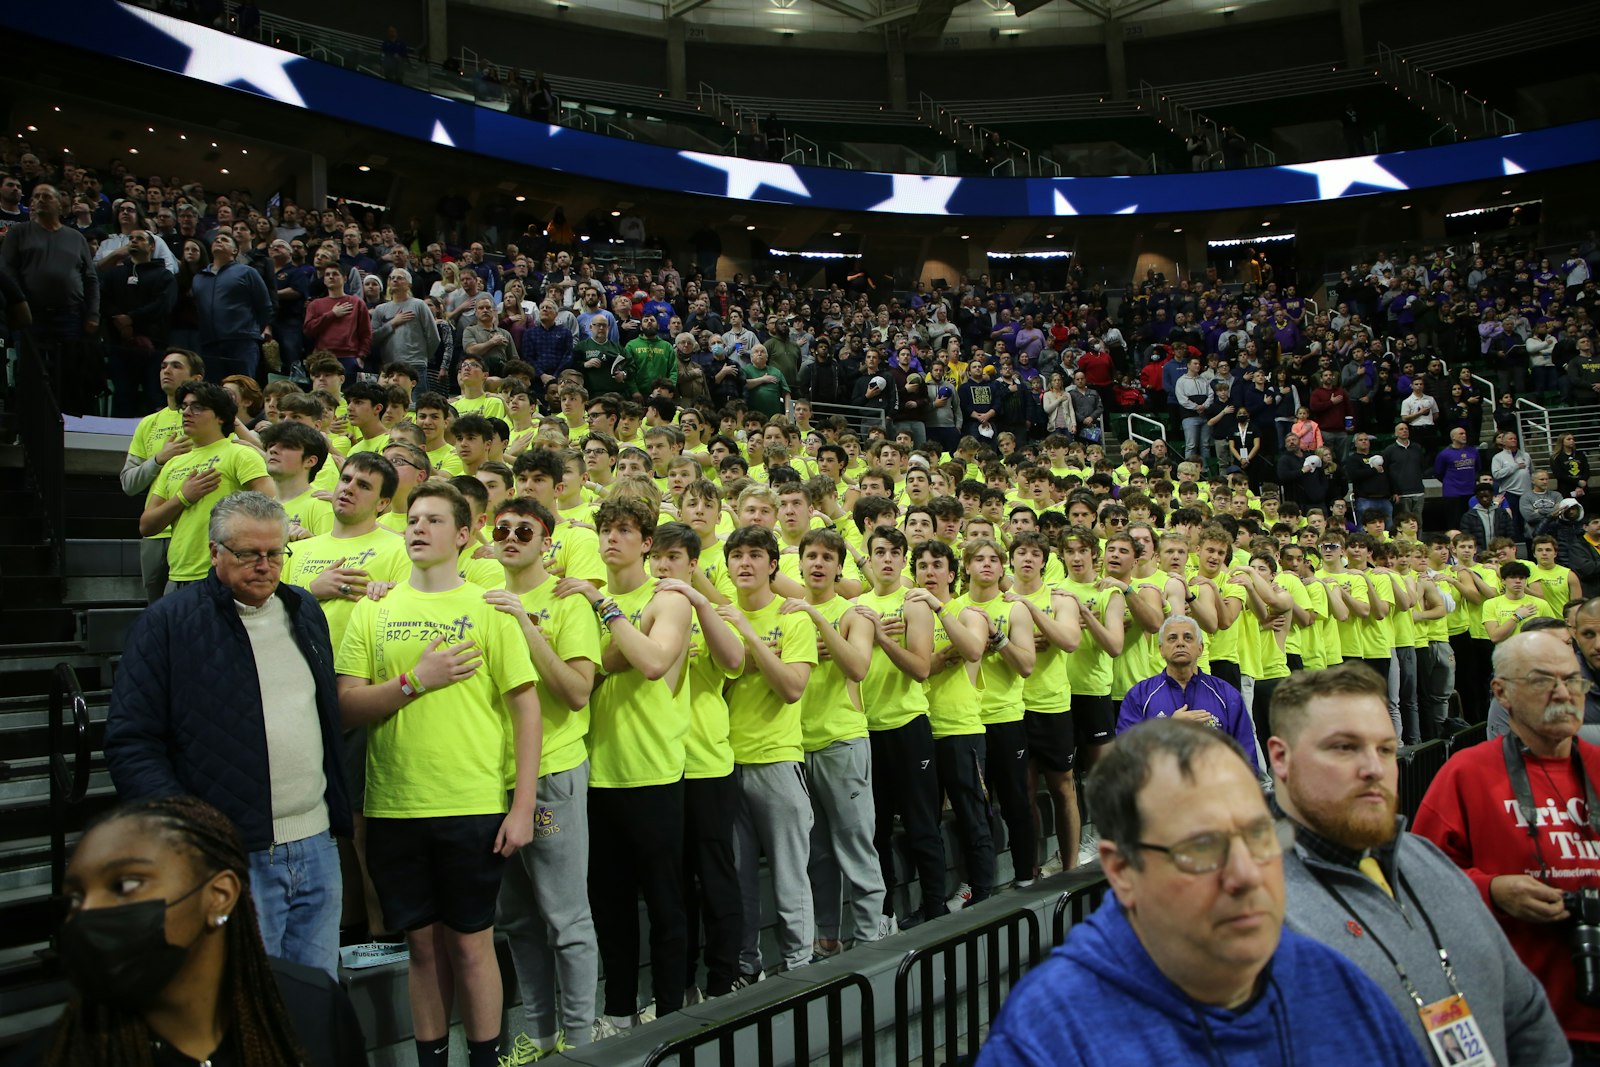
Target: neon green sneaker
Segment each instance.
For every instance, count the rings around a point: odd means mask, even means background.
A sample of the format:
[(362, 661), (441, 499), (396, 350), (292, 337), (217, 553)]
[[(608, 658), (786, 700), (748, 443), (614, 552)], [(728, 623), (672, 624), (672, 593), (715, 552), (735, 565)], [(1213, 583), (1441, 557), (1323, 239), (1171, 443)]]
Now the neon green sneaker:
[(538, 1047), (527, 1033), (521, 1033), (513, 1040), (510, 1055), (499, 1057), (498, 1061), (499, 1067), (524, 1067), (535, 1062), (547, 1054)]

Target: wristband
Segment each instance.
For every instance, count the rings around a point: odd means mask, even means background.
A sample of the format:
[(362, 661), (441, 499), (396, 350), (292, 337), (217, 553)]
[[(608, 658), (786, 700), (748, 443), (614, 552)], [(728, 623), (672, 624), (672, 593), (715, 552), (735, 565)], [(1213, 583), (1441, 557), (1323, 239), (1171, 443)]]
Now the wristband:
[(401, 691), (406, 697), (413, 698), (420, 696), (424, 691), (420, 685), (409, 672), (402, 672), (399, 678)]
[(603, 616), (607, 609), (616, 606), (613, 600), (608, 597), (604, 597), (592, 603), (592, 607), (597, 616)]
[(600, 620), (604, 626), (608, 626), (611, 621), (625, 617), (625, 612), (614, 604), (611, 604), (609, 609), (600, 615)]

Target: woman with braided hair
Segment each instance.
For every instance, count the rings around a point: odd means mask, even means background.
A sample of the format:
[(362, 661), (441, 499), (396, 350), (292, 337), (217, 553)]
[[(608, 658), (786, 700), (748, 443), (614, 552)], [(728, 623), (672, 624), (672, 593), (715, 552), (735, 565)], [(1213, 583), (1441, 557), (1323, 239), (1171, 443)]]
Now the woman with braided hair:
[(59, 935), (60, 957), (76, 992), (53, 1032), (40, 1037), (36, 1056), (17, 1060), (69, 1067), (208, 1065), (215, 1067), (366, 1064), (365, 1041), (343, 989), (321, 971), (266, 956), (249, 890), (249, 863), (233, 825), (215, 808), (189, 796), (148, 800), (113, 810), (84, 834), (67, 869), (64, 886), (70, 909)]

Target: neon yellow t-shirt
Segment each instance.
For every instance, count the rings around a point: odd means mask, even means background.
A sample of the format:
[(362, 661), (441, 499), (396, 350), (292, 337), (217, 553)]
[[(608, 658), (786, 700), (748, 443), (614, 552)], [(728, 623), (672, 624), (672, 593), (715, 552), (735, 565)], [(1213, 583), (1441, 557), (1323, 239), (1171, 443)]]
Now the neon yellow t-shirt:
[[(1072, 693), (1088, 696), (1107, 696), (1111, 694), (1112, 674), (1112, 656), (1091, 636), (1086, 625), (1078, 648), (1068, 655), (1067, 671)], [(1115, 592), (1069, 578), (1058, 587), (1072, 593), (1077, 597), (1083, 609), (1091, 613), (1102, 623), (1106, 621), (1110, 602)]]
[(1239, 612), (1230, 626), (1224, 628), (1220, 627), (1216, 633), (1207, 635), (1208, 657), (1212, 664), (1219, 661), (1242, 664), (1239, 642), (1244, 629), (1242, 623), (1244, 614), (1249, 611), (1248, 598), (1245, 590), (1238, 584), (1227, 581), (1222, 572), (1214, 580), (1217, 588), (1219, 613), (1226, 599), (1234, 599), (1240, 602)]
[[(737, 677), (737, 673), (723, 667), (710, 652), (699, 617), (692, 623), (687, 671), (691, 712), (690, 728), (685, 743), (685, 777), (693, 779), (721, 778), (733, 773), (734, 754), (730, 739), (729, 708), (723, 693), (727, 680)], [(731, 624), (719, 619), (717, 624), (732, 629)]]
[[(333, 521), (332, 505), (327, 501), (313, 495), (317, 491), (309, 486), (306, 491), (293, 498), (282, 503), (291, 525), (298, 525), (314, 536), (327, 533), (332, 529)], [(296, 546), (303, 542), (295, 542)]]
[(727, 571), (724, 543), (719, 539), (714, 545), (702, 546), (698, 562), (699, 569), (713, 587), (725, 596), (730, 603), (736, 599), (736, 590)]
[[(1276, 577), (1276, 584), (1289, 592), (1295, 607), (1315, 613), (1313, 598), (1299, 577), (1281, 570)], [(1303, 663), (1305, 655), (1305, 646), (1313, 642), (1309, 639), (1310, 628), (1296, 623), (1292, 617), (1284, 649), (1286, 655), (1291, 654), (1300, 655)]]
[(443, 592), (421, 592), (405, 582), (380, 601), (364, 600), (356, 605), (335, 662), (337, 673), (381, 685), (414, 668), (433, 639), (443, 638), (446, 645), (473, 639), (483, 660), (474, 676), (423, 694), (384, 721), (369, 728), (366, 774), (365, 815), (375, 818), (420, 818), (504, 813), (507, 809), (504, 769), (514, 732), (502, 695), (537, 681), (526, 642), (515, 620), (484, 602), (481, 589), (465, 584)]
[[(1300, 655), (1303, 667), (1309, 670), (1324, 669), (1329, 663), (1329, 653), (1328, 642), (1325, 636), (1330, 622), (1327, 589), (1320, 582), (1314, 581), (1309, 583), (1301, 583), (1309, 602), (1308, 609), (1313, 617), (1312, 623), (1305, 627), (1295, 627), (1291, 633), (1291, 641), (1298, 639), (1299, 647), (1286, 650)], [(1331, 651), (1337, 655), (1339, 651), (1336, 647)]]
[[(730, 737), (736, 764), (765, 764), (789, 761), (799, 762), (804, 759), (801, 701), (786, 703), (762, 674), (753, 657), (747, 653), (743, 673), (728, 686)], [(784, 600), (774, 596), (768, 604), (754, 611), (740, 608), (763, 642), (776, 645), (779, 658), (785, 663), (817, 665), (817, 631), (809, 616), (803, 612), (779, 613)]]
[(466, 581), (484, 590), (504, 588), (505, 583), (505, 571), (498, 559), (491, 556), (481, 557), (474, 556), (479, 547), (476, 541), (470, 540), (458, 557), (458, 574)]
[[(900, 670), (881, 649), (875, 647), (872, 653), (869, 669), (859, 688), (860, 695), (870, 730), (885, 730), (897, 728), (928, 712), (928, 700), (923, 684)], [(857, 603), (885, 617), (903, 617), (906, 589), (900, 588), (882, 596), (866, 590), (857, 599)], [(903, 634), (899, 642), (904, 645)]]
[[(1034, 669), (1023, 683), (1023, 705), (1026, 710), (1049, 714), (1065, 712), (1069, 709), (1072, 689), (1068, 674), (1069, 654), (1052, 643), (1037, 651)], [(1042, 585), (1038, 590), (1025, 596), (1050, 619), (1055, 620), (1052, 591), (1050, 585)]]
[[(554, 592), (558, 579), (553, 576), (519, 596), (524, 609), (543, 633), (556, 657), (564, 661), (587, 659), (598, 667), (601, 654), (599, 622), (589, 603), (581, 596), (557, 597)], [(542, 776), (570, 770), (582, 764), (588, 757), (586, 742), (590, 716), (588, 704), (574, 711), (552, 692), (545, 678), (540, 676), (537, 685), (542, 724), (542, 742), (539, 769)], [(508, 790), (516, 783), (515, 748), (508, 743), (505, 782)]]
[[(820, 660), (812, 673), (801, 702), (802, 746), (806, 753), (819, 751), (838, 741), (866, 737), (868, 726), (856, 685), (847, 679), (836, 662), (831, 659)], [(839, 595), (815, 607), (837, 631), (841, 618), (854, 607), (852, 602)], [(935, 648), (939, 632), (936, 623)]]
[[(592, 788), (624, 788), (670, 784), (682, 778), (686, 763), (686, 742), (691, 716), (690, 687), (683, 683), (671, 688), (668, 677), (648, 681), (638, 670), (632, 668), (604, 676), (591, 699), (590, 751)], [(655, 592), (657, 581), (647, 578), (638, 588), (626, 593), (611, 596), (637, 628)], [(602, 650), (613, 640), (608, 628), (602, 632)]]
[(465, 468), (459, 457), (451, 446), (445, 444), (427, 454), (434, 472), (443, 470), (451, 476), (459, 476), (465, 474)]
[(477, 414), (489, 418), (499, 418), (509, 426), (511, 422), (511, 416), (503, 400), (499, 395), (486, 393), (473, 399), (460, 395), (452, 399), (451, 404), (456, 410), (458, 417), (470, 414)]
[(386, 432), (371, 438), (366, 438), (353, 443), (346, 454), (347, 458), (354, 455), (366, 452), (376, 452), (380, 454), (390, 444), (390, 435)]
[(563, 518), (549, 536), (544, 563), (547, 569), (558, 576), (591, 580), (604, 589), (607, 573), (598, 551), (598, 537), (595, 531), (583, 526), (574, 525), (570, 519)]
[(1556, 564), (1547, 570), (1531, 563), (1529, 563), (1531, 575), (1526, 589), (1532, 594), (1541, 596), (1556, 613), (1556, 617), (1563, 617), (1565, 607), (1569, 599), (1569, 581), (1570, 569)]
[[(1364, 648), (1362, 633), (1362, 620), (1352, 606), (1347, 618), (1337, 623), (1340, 640), (1341, 655), (1345, 658), (1364, 658)], [(1369, 592), (1364, 578), (1360, 575), (1345, 571), (1328, 575), (1356, 601), (1363, 604), (1369, 603)]]
[[(1473, 605), (1467, 603), (1469, 624), (1467, 631), (1470, 637), (1487, 640), (1487, 634), (1482, 623), (1482, 604)], [(1494, 590), (1496, 595), (1502, 594), (1504, 587), (1498, 573), (1498, 569), (1478, 562), (1470, 568), (1481, 577), (1488, 586)], [(1484, 598), (1486, 603), (1491, 598)]]
[[(365, 570), (369, 580), (396, 583), (404, 582), (410, 574), (412, 565), (401, 537), (381, 527), (355, 537), (337, 538), (331, 532), (297, 542), (290, 546), (293, 554), (284, 570), (282, 580), (309, 590), (311, 584), (323, 571), (344, 561), (343, 566)], [(332, 648), (339, 649), (356, 602), (341, 598), (319, 601), (329, 626)]]
[[(1524, 597), (1514, 601), (1505, 593), (1485, 601), (1481, 606), (1481, 620), (1503, 623), (1511, 620), (1516, 611), (1532, 606), (1536, 613), (1529, 618), (1543, 617), (1559, 619), (1561, 617), (1542, 597), (1525, 592)], [(1519, 632), (1526, 620), (1513, 627), (1512, 634)]]
[[(1124, 646), (1122, 654), (1112, 659), (1112, 682), (1111, 695), (1118, 701), (1137, 683), (1164, 669), (1164, 663), (1160, 658), (1157, 632), (1147, 632), (1140, 626), (1130, 607), (1124, 607)], [(1143, 588), (1154, 588), (1164, 601), (1166, 583), (1169, 576), (1159, 571), (1147, 577), (1135, 577), (1129, 584), (1134, 595)], [(1125, 605), (1132, 601), (1130, 596), (1124, 598)]]
[(1388, 616), (1381, 620), (1376, 617), (1376, 604), (1368, 618), (1362, 620), (1358, 631), (1361, 638), (1361, 657), (1365, 659), (1386, 660), (1390, 657), (1393, 645), (1393, 635), (1390, 620), (1394, 614), (1394, 591), (1392, 585), (1384, 580), (1384, 575), (1370, 575), (1372, 584), (1369, 594), (1376, 593), (1377, 598), (1388, 605)]
[[(985, 733), (981, 713), (981, 696), (975, 677), (980, 671), (979, 664), (971, 664), (952, 653), (952, 662), (946, 669), (930, 676), (925, 685), (929, 703), (929, 712), (933, 738), (938, 739), (949, 736), (981, 734)], [(937, 615), (934, 621), (934, 653), (953, 647), (948, 629)], [(953, 601), (945, 606), (943, 617), (953, 620), (959, 616), (960, 610)]]
[(171, 542), (168, 549), (169, 579), (175, 582), (195, 581), (204, 578), (210, 569), (210, 558), (208, 525), (211, 512), (223, 498), (246, 487), (257, 479), (267, 477), (265, 459), (254, 449), (225, 438), (174, 458), (163, 468), (152, 488), (153, 495), (169, 501), (179, 493), (186, 478), (195, 471), (215, 469), (221, 475), (217, 488), (179, 513), (171, 525)]
[[(142, 462), (159, 453), (167, 443), (184, 435), (181, 411), (175, 408), (164, 407), (143, 417), (138, 424), (130, 442), (129, 454)], [(146, 494), (146, 508), (154, 492), (155, 484), (160, 481), (162, 471), (158, 470), (156, 476)], [(171, 537), (171, 527), (151, 535), (150, 540), (163, 540)]]
[[(980, 662), (979, 688), (981, 696), (980, 717), (985, 725), (1021, 721), (1025, 711), (1024, 678), (998, 651), (986, 650)], [(989, 618), (991, 630), (997, 627), (1013, 639), (1033, 640), (1031, 624), (1027, 635), (1012, 635), (1010, 631), (1013, 605), (998, 595), (982, 603), (974, 603), (968, 594), (951, 601), (947, 610), (958, 612), (969, 606), (979, 609)]]
[[(1393, 648), (1414, 648), (1416, 644), (1416, 626), (1410, 610), (1399, 610), (1397, 606), (1391, 606), (1388, 622)], [(1398, 602), (1398, 593), (1403, 583), (1409, 595), (1409, 586), (1404, 576), (1397, 572), (1387, 576), (1393, 594)]]

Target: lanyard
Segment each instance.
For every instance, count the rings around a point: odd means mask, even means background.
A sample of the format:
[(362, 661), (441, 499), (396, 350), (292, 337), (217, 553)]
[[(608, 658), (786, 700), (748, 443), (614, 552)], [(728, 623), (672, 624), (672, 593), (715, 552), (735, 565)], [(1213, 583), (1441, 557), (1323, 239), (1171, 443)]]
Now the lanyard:
[[(1548, 877), (1550, 870), (1543, 857), (1538, 834), (1538, 813), (1533, 799), (1524, 758), (1525, 748), (1514, 733), (1508, 732), (1502, 740), (1502, 754), (1518, 809), (1533, 843), (1543, 876)], [(1582, 784), (1587, 811), (1587, 824), (1592, 834), (1600, 837), (1600, 800), (1596, 796), (1596, 790), (1584, 768), (1578, 739), (1573, 738), (1571, 756), (1574, 773)]]
[[(1366, 934), (1385, 956), (1396, 971), (1406, 992), (1419, 1009), (1426, 1007), (1426, 1003), (1402, 965), (1377, 934), (1373, 927), (1365, 922), (1334, 885), (1313, 870), (1312, 874), (1340, 906), (1364, 929)], [(1454, 969), (1447, 951), (1440, 941), (1433, 923), (1416, 895), (1411, 893), (1412, 905), (1425, 924), (1436, 950), (1441, 968), (1453, 992), (1458, 995), (1464, 995), (1458, 986)], [(1397, 865), (1395, 873), (1396, 900), (1404, 917), (1404, 906), (1398, 894), (1406, 890)]]

